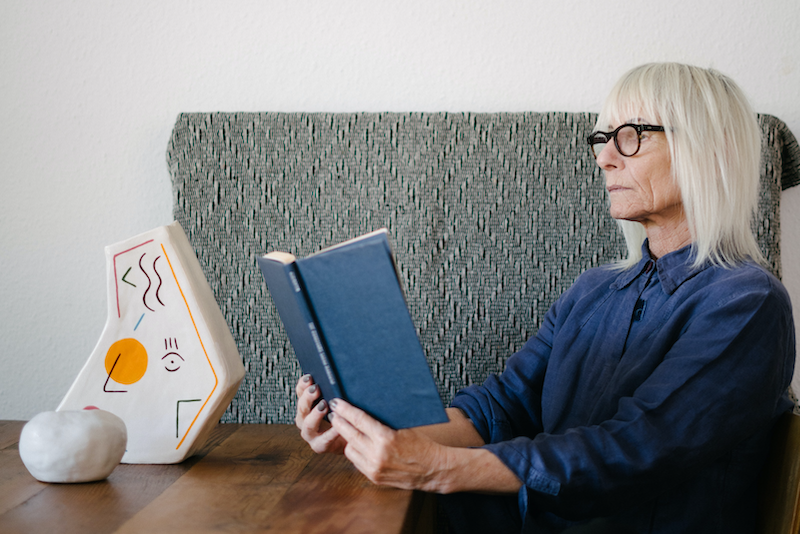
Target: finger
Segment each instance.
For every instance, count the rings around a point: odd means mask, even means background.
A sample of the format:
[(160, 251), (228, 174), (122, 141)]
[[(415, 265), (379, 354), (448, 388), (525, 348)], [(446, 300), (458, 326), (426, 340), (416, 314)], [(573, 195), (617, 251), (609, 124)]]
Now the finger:
[(368, 450), (370, 442), (369, 438), (362, 433), (341, 415), (337, 413), (330, 413), (330, 420), (332, 427), (346, 443), (343, 453), (353, 464), (358, 470), (365, 474), (365, 450)]
[(331, 427), (326, 431), (307, 441), (314, 452), (321, 453), (342, 451), (341, 450), (342, 445), (338, 444), (343, 438), (340, 435), (336, 429)]
[(297, 398), (301, 397), (304, 391), (314, 383), (313, 379), (310, 374), (305, 374), (297, 382), (295, 390)]
[(331, 403), (331, 408), (337, 416), (341, 416), (353, 427), (366, 436), (378, 436), (392, 430), (378, 421), (362, 410), (341, 399), (334, 399)]
[(328, 411), (327, 403), (322, 399), (315, 407), (308, 412), (304, 419), (303, 426), (303, 432), (300, 434), (307, 433), (308, 437), (312, 437), (330, 428), (324, 418)]
[(341, 416), (337, 414), (332, 420), (333, 424), (337, 425), (335, 428), (346, 442), (343, 452), (346, 458), (352, 463), (354, 467), (371, 481), (376, 484), (381, 484), (381, 468), (380, 451), (375, 451), (375, 444), (370, 438), (361, 432)]
[(351, 445), (355, 444), (356, 442), (364, 439), (363, 434), (348, 421), (345, 417), (337, 411), (331, 414), (330, 419), (331, 424), (343, 438)]
[(320, 395), (319, 389), (316, 384), (313, 384), (305, 389), (302, 396), (297, 400), (297, 409), (295, 421), (297, 426), (302, 429), (304, 424), (303, 422), (308, 415), (313, 409), (316, 402)]
[(301, 436), (308, 441), (325, 432), (332, 427), (330, 423), (324, 419), (329, 412), (328, 405), (324, 399), (321, 399), (319, 403), (310, 410), (305, 416), (302, 422), (301, 431)]
[(366, 457), (359, 447), (352, 442), (348, 441), (343, 452), (345, 456), (353, 465), (356, 469), (372, 481), (375, 482), (372, 478), (372, 474), (368, 466)]
[(321, 400), (315, 408), (306, 418), (304, 426), (301, 431), (301, 435), (311, 446), (314, 451), (319, 453), (324, 452), (342, 452), (343, 443), (335, 443), (343, 441), (338, 431), (331, 426), (324, 418), (329, 411), (325, 401)]
[(343, 409), (341, 401), (337, 399), (335, 411), (330, 416), (331, 423), (336, 429), (351, 449), (351, 453), (359, 452), (365, 459), (362, 465), (375, 451), (376, 447), (380, 448), (389, 441), (391, 429), (382, 425), (365, 412), (348, 404)]

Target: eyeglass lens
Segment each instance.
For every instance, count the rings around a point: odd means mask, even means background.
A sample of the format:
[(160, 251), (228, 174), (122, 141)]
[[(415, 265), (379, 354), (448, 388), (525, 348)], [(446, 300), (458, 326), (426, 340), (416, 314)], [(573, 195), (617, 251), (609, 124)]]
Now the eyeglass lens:
[[(608, 138), (615, 137), (616, 147), (623, 156), (632, 156), (639, 150), (639, 135), (636, 129), (633, 125), (624, 125), (617, 130), (615, 135), (613, 134), (606, 136)], [(603, 136), (598, 136), (593, 139), (602, 141), (600, 142), (593, 142), (591, 146), (595, 157), (599, 155), (608, 143), (602, 142)]]

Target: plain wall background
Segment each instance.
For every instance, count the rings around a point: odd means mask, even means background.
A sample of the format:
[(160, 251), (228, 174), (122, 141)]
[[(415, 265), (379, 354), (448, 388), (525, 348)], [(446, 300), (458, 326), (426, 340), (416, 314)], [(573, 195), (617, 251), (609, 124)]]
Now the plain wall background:
[[(120, 1), (6, 0), (0, 9), (0, 419), (26, 419), (57, 406), (96, 344), (107, 318), (104, 246), (171, 222), (171, 188), (165, 161), (166, 146), (177, 113), (189, 111), (598, 111), (609, 88), (629, 68), (649, 61), (678, 61), (717, 68), (741, 83), (757, 111), (779, 116), (800, 136), (800, 3), (795, 0), (723, 0), (655, 2), (420, 0), (261, 1), (155, 0)], [(800, 186), (783, 194), (783, 278), (797, 306), (800, 298)]]

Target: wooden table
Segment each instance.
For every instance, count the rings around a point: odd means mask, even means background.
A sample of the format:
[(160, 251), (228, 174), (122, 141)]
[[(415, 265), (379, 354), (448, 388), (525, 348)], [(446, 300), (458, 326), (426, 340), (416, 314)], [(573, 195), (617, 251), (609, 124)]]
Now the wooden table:
[(343, 456), (315, 455), (301, 439), (296, 428), (290, 425), (218, 425), (201, 453), (178, 465), (119, 465), (106, 481), (78, 484), (47, 484), (38, 482), (28, 473), (19, 456), (17, 444), (24, 421), (0, 421), (0, 533), (146, 533), (267, 532), (292, 533), (431, 533), (435, 525), (435, 500), (428, 494), (375, 486), (353, 468)]

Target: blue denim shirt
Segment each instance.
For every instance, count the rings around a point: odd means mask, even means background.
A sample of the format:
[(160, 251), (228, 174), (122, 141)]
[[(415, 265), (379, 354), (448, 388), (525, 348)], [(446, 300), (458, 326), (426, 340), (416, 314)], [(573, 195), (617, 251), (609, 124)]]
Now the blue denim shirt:
[(519, 498), (523, 519), (561, 528), (593, 517), (607, 517), (623, 531), (663, 533), (725, 533), (754, 532), (757, 479), (768, 449), (770, 432), (776, 418), (792, 406), (786, 392), (794, 370), (795, 338), (790, 300), (782, 284), (766, 270), (750, 262), (731, 269), (713, 265), (694, 270), (691, 246), (652, 260), (645, 242), (642, 261), (624, 272), (607, 267), (589, 269), (552, 305), (538, 333), (511, 357), (503, 374), (490, 376), (482, 386), (470, 386), (457, 394), (452, 405), (466, 411), (487, 445), (524, 483)]

